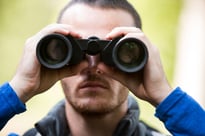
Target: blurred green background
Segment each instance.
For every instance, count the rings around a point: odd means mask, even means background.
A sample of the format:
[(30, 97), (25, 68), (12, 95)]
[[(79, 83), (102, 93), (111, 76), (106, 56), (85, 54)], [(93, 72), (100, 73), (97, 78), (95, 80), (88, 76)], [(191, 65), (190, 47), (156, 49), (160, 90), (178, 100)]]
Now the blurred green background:
[[(24, 44), (26, 40), (48, 24), (55, 23), (57, 16), (60, 10), (67, 1), (68, 0), (20, 0), (16, 1), (0, 0), (0, 84), (10, 80), (15, 73), (15, 70), (21, 57), (22, 51), (23, 53)], [(182, 0), (159, 0), (155, 1), (151, 0), (129, 0), (136, 8), (141, 16), (143, 25), (143, 30), (150, 40), (152, 42), (158, 47), (161, 53), (162, 61), (166, 73), (168, 77), (169, 82), (172, 83), (174, 68), (175, 54), (176, 34), (178, 27), (178, 21), (180, 10), (182, 6)], [(63, 97), (59, 83), (58, 83), (47, 92), (31, 99), (27, 104), (27, 111), (20, 115), (15, 116), (6, 126), (0, 133), (0, 135), (5, 135), (11, 132), (16, 132), (20, 134), (29, 128), (38, 120), (47, 113), (47, 112), (57, 101)], [(154, 117), (154, 108), (147, 103), (139, 100), (140, 104), (141, 112), (141, 119), (150, 124), (158, 128), (163, 132), (167, 133), (163, 126), (163, 124)]]

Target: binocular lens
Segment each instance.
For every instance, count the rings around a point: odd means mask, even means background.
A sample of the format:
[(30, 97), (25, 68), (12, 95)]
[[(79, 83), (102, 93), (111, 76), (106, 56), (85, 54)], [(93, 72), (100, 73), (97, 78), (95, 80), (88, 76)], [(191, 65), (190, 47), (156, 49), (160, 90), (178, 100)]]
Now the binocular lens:
[(68, 49), (67, 47), (61, 40), (57, 39), (51, 39), (53, 40), (49, 41), (47, 45), (45, 45), (45, 49), (44, 53), (43, 58), (47, 63), (52, 64), (56, 64), (60, 63), (65, 60), (66, 57), (68, 53)]
[(141, 69), (143, 69), (142, 68), (146, 62), (147, 58), (147, 50), (144, 44), (141, 42), (135, 39), (130, 39), (128, 40), (122, 41), (118, 44), (114, 50), (114, 56), (113, 56), (115, 63), (119, 69), (120, 69), (127, 72), (135, 72)]
[(120, 63), (123, 63), (121, 64), (128, 66), (126, 67), (130, 67), (138, 65), (140, 62), (140, 50), (138, 46), (133, 42), (129, 42), (131, 43), (126, 43), (123, 45), (119, 47), (117, 56), (118, 56)]
[(54, 68), (52, 69), (60, 68), (66, 65), (70, 59), (72, 55), (72, 47), (69, 41), (64, 37), (60, 35), (54, 34), (53, 35), (49, 35), (43, 38), (42, 38), (37, 47), (37, 56), (41, 64), (48, 68)]

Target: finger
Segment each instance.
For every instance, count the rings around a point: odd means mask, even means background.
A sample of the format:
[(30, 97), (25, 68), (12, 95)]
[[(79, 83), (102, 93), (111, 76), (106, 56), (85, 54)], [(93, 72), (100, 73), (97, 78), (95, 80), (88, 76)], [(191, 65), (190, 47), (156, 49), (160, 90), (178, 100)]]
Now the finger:
[(117, 27), (115, 28), (111, 31), (111, 32), (106, 35), (106, 39), (112, 39), (120, 36), (124, 36), (129, 33), (141, 33), (142, 32), (139, 28), (133, 27)]
[(37, 37), (41, 38), (46, 35), (54, 33), (58, 33), (64, 35), (72, 35), (73, 37), (80, 38), (81, 36), (79, 33), (75, 32), (73, 27), (71, 25), (63, 24), (53, 24), (49, 25), (43, 29), (38, 33), (39, 36)]
[(31, 46), (32, 44), (32, 47), (28, 47), (34, 49), (34, 51), (36, 47), (38, 42), (45, 36), (49, 34), (56, 33), (58, 33), (64, 35), (72, 35), (72, 36), (77, 38), (81, 38), (81, 35), (78, 33), (77, 33), (74, 31), (72, 26), (64, 24), (51, 24), (49, 25), (44, 28), (39, 32), (35, 35), (27, 40), (26, 42), (26, 46)]
[(142, 32), (138, 33), (129, 33), (122, 38), (126, 38), (133, 37), (139, 40), (144, 43), (147, 48), (149, 53), (155, 51), (157, 47), (151, 43), (149, 39), (148, 40), (147, 36)]

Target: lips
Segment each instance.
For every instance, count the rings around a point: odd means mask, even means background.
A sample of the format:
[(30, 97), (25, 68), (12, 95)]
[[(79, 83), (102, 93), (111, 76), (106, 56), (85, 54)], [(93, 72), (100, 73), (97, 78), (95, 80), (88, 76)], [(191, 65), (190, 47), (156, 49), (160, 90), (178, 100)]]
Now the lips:
[(87, 88), (99, 88), (97, 87), (107, 89), (108, 88), (107, 85), (101, 82), (95, 81), (87, 81), (82, 83), (81, 83), (79, 87), (80, 89)]

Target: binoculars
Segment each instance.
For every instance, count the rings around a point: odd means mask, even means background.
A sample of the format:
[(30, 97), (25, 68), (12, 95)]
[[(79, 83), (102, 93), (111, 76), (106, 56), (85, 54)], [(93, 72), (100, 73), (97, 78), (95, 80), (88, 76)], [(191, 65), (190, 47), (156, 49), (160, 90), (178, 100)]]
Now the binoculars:
[(148, 51), (144, 43), (138, 39), (134, 38), (125, 38), (119, 37), (112, 40), (102, 40), (96, 37), (91, 37), (87, 39), (81, 39), (75, 38), (69, 35), (65, 36), (60, 34), (49, 34), (41, 39), (37, 45), (36, 54), (39, 61), (43, 66), (52, 69), (58, 69), (63, 67), (67, 65), (74, 65), (79, 63), (85, 59), (85, 54), (91, 55), (95, 55), (99, 54), (101, 61), (107, 65), (116, 67), (120, 70), (124, 72), (131, 73), (139, 71), (143, 68), (146, 63), (148, 59)]

